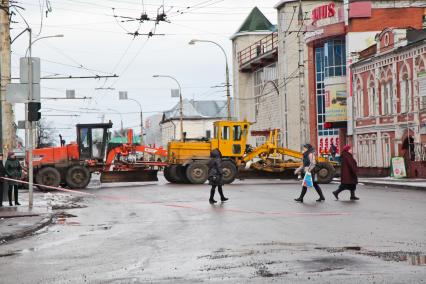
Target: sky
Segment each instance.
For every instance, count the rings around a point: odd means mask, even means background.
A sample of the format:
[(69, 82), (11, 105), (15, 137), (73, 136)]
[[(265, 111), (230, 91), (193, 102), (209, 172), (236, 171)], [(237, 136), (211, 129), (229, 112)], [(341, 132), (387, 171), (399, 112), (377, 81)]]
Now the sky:
[[(42, 77), (67, 76), (85, 76), (118, 74), (120, 78), (104, 79), (41, 80), (42, 116), (63, 135), (66, 141), (75, 141), (75, 123), (91, 123), (111, 120), (114, 124), (114, 128), (119, 128), (121, 117), (125, 126), (139, 131), (139, 107), (134, 101), (118, 100), (118, 91), (127, 91), (129, 97), (141, 103), (145, 119), (149, 116), (169, 109), (177, 103), (177, 98), (171, 98), (169, 89), (176, 88), (176, 84), (168, 78), (151, 78), (155, 74), (173, 75), (181, 84), (183, 97), (188, 99), (205, 100), (225, 100), (225, 88), (211, 88), (225, 83), (225, 59), (219, 48), (207, 43), (187, 44), (192, 38), (212, 40), (222, 45), (227, 53), (231, 65), (232, 47), (230, 38), (244, 21), (254, 6), (258, 7), (272, 23), (276, 23), (276, 10), (272, 7), (279, 1), (275, 0), (187, 0), (143, 0), (17, 0), (16, 4), (24, 9), (16, 8), (11, 31), (12, 39), (26, 28), (25, 20), (33, 31), (33, 39), (60, 34), (64, 37), (40, 39), (33, 45), (32, 56), (41, 58)], [(162, 22), (155, 28), (155, 33), (166, 34), (150, 37), (129, 35), (137, 30), (142, 33), (153, 31), (155, 24), (151, 22), (122, 21), (128, 19), (123, 17), (139, 17), (144, 10), (149, 17), (156, 17), (158, 8), (163, 4), (170, 23)], [(28, 46), (28, 37), (26, 32), (12, 43), (12, 77), (19, 77), (19, 58), (23, 56)], [(77, 97), (91, 97), (85, 100), (54, 100), (49, 98), (64, 98), (67, 89), (74, 89)], [(16, 104), (15, 109), (15, 117), (16, 121), (24, 119), (24, 105)], [(19, 130), (18, 135), (24, 137), (23, 132)]]

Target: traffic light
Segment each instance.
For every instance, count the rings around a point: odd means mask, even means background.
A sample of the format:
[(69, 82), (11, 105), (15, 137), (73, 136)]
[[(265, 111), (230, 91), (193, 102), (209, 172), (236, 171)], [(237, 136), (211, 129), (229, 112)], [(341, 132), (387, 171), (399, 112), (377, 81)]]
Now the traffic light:
[(38, 121), (41, 119), (41, 115), (40, 111), (41, 107), (41, 103), (39, 102), (29, 102), (28, 105), (28, 121)]

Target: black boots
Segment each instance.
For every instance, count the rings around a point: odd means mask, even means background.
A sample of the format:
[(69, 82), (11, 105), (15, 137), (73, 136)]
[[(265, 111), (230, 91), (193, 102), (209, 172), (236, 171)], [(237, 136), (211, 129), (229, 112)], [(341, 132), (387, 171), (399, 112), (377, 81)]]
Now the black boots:
[(12, 186), (14, 187), (10, 187), (8, 191), (8, 195), (9, 203), (10, 206), (13, 206), (12, 199), (12, 191), (14, 191), (15, 206), (16, 205), (21, 205), (18, 201), (18, 191), (17, 186)]
[[(218, 202), (214, 200), (215, 190), (216, 186), (212, 186), (210, 194), (209, 203), (212, 204), (216, 203)], [(225, 201), (229, 200), (229, 199), (225, 197), (223, 193), (222, 186), (218, 186), (218, 191), (221, 198), (221, 202), (225, 202)]]
[[(325, 200), (325, 198), (320, 187), (316, 184), (315, 183), (314, 187), (318, 194), (320, 198), (315, 201), (320, 202), (321, 202)], [(303, 199), (307, 191), (307, 187), (302, 187), (302, 190), (299, 198), (295, 199), (293, 199), (297, 202), (303, 203)]]
[(299, 202), (303, 203), (303, 199), (307, 191), (307, 187), (302, 187), (302, 190), (299, 198), (293, 200), (297, 201), (295, 202)]
[(338, 192), (336, 191), (334, 191), (332, 192), (336, 199), (337, 200), (339, 200), (338, 196)]

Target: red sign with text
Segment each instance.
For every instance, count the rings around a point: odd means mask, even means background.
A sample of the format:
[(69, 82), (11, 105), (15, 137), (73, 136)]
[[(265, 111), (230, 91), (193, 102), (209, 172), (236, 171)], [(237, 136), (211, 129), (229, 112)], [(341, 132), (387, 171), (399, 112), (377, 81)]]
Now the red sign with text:
[(322, 19), (334, 17), (336, 13), (335, 8), (335, 3), (328, 3), (330, 4), (323, 5), (316, 8), (312, 10), (312, 23), (314, 23), (317, 21)]

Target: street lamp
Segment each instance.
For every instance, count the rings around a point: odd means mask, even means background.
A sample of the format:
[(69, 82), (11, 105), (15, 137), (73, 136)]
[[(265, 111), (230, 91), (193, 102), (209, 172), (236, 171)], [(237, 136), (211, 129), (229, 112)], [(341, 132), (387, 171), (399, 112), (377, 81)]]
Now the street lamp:
[(209, 40), (192, 39), (188, 44), (193, 45), (195, 45), (196, 42), (204, 42), (211, 43), (219, 47), (222, 51), (225, 57), (226, 65), (226, 82), (227, 100), (227, 108), (228, 120), (231, 120), (231, 105), (230, 88), (229, 71), (228, 60), (227, 55), (223, 47), (219, 44), (213, 41)]
[[(26, 120), (27, 125), (26, 130), (28, 129), (28, 134), (25, 135), (28, 140), (28, 152), (28, 156), (29, 156), (28, 160), (29, 166), (28, 164), (29, 194), (29, 207), (33, 207), (33, 152), (34, 144), (33, 130), (34, 126), (33, 121), (28, 122), (28, 114), (27, 110), (28, 108), (28, 104), (26, 104), (25, 112)], [(29, 33), (29, 45), (25, 53), (25, 58), (29, 51), (28, 68), (28, 87), (29, 85), (28, 92), (29, 93), (28, 100), (29, 102), (33, 101), (33, 82), (32, 59), (32, 45), (36, 42), (42, 39), (58, 37), (62, 37), (65, 36), (61, 34), (50, 36), (46, 36), (38, 38), (32, 41), (32, 30), (28, 27), (27, 29)]]
[(177, 84), (179, 88), (179, 93), (180, 107), (180, 140), (183, 141), (184, 141), (183, 128), (183, 101), (182, 97), (181, 86), (177, 79), (169, 75), (153, 75), (154, 78), (169, 78), (175, 81)]
[(140, 137), (140, 145), (142, 145), (144, 144), (143, 139), (143, 112), (142, 105), (137, 100), (130, 98), (127, 97), (127, 92), (118, 92), (120, 93), (119, 100), (128, 100), (133, 101), (137, 103), (140, 109), (140, 132), (141, 130)]

